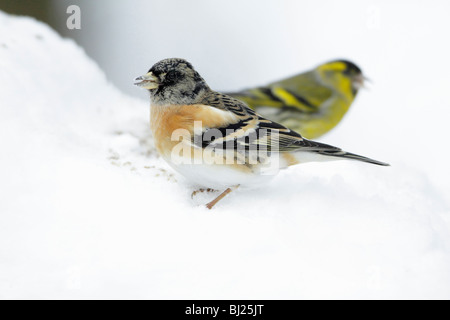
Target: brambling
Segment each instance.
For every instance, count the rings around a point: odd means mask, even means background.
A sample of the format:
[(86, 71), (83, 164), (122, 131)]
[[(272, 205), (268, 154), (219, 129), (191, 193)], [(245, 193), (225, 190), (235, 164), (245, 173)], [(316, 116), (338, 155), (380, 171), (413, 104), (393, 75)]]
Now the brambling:
[(305, 139), (298, 133), (259, 115), (240, 100), (212, 90), (188, 61), (174, 58), (160, 61), (151, 68), (148, 73), (135, 79), (135, 85), (150, 91), (151, 100), (151, 127), (157, 151), (173, 168), (190, 180), (205, 188), (226, 189), (221, 195), (206, 205), (209, 209), (238, 186), (246, 187), (259, 186), (269, 181), (279, 170), (294, 165), (307, 162), (346, 159), (357, 160), (383, 166), (388, 164), (347, 152), (336, 147)]
[(305, 138), (312, 139), (318, 138), (332, 129), (340, 122), (349, 109), (357, 94), (359, 89), (364, 86), (364, 77), (360, 68), (352, 62), (344, 60), (336, 60), (319, 66), (312, 70), (267, 85), (229, 94), (234, 97), (245, 102), (253, 109), (263, 116), (268, 118), (302, 134)]

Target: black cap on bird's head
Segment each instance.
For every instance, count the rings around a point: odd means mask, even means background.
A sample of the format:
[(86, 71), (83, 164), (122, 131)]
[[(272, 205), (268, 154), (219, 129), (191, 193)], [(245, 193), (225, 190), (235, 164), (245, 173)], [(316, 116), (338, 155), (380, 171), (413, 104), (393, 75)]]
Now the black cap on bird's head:
[(193, 67), (191, 63), (183, 59), (176, 58), (173, 58), (160, 61), (153, 65), (147, 74), (135, 79), (135, 85), (149, 90), (150, 92), (153, 104), (164, 105), (172, 105), (195, 104), (204, 92), (209, 89), (205, 81)]
[(343, 72), (348, 75), (360, 75), (362, 74), (362, 70), (355, 64), (353, 62), (346, 60), (338, 60), (334, 62), (339, 62), (344, 64), (346, 67), (344, 71)]

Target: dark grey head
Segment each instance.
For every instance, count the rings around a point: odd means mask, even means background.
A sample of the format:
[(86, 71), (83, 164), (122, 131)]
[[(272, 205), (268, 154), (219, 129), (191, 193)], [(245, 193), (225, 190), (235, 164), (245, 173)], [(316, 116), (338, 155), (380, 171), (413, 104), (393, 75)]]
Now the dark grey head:
[(153, 66), (146, 75), (139, 77), (135, 79), (135, 85), (149, 90), (151, 95), (152, 104), (159, 105), (178, 105), (195, 104), (199, 102), (204, 94), (210, 89), (204, 80), (187, 60), (176, 58), (172, 58), (159, 61)]

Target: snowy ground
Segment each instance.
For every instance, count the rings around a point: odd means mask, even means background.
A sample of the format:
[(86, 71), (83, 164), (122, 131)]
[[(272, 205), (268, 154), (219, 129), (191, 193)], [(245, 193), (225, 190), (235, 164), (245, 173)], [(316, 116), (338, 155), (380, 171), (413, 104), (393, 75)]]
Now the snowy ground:
[[(350, 162), (308, 164), (282, 172), (271, 184), (260, 190), (235, 192), (211, 212), (198, 205), (209, 200), (208, 196), (200, 196), (195, 202), (189, 197), (193, 187), (158, 158), (153, 148), (148, 126), (149, 102), (127, 97), (109, 84), (102, 71), (71, 41), (62, 39), (46, 26), (29, 19), (8, 16), (0, 12), (0, 143), (2, 154), (0, 161), (1, 200), (0, 205), (0, 298), (232, 298), (251, 299), (296, 298), (450, 298), (450, 210), (443, 186), (449, 185), (445, 160), (437, 161), (438, 153), (433, 153), (433, 167), (429, 170), (422, 166), (423, 153), (432, 152), (445, 144), (438, 141), (420, 146), (419, 160), (411, 160), (411, 151), (398, 151), (403, 145), (410, 147), (412, 141), (401, 141), (402, 135), (380, 140), (365, 121), (365, 131), (352, 143), (355, 127), (348, 121), (334, 134), (328, 136), (326, 141), (347, 149), (391, 163), (393, 167), (385, 168)], [(364, 121), (363, 106), (351, 116)], [(381, 119), (369, 112), (374, 124)], [(420, 121), (413, 112), (408, 121)], [(432, 129), (433, 125), (425, 122), (423, 130)], [(442, 172), (442, 178), (428, 172)]]

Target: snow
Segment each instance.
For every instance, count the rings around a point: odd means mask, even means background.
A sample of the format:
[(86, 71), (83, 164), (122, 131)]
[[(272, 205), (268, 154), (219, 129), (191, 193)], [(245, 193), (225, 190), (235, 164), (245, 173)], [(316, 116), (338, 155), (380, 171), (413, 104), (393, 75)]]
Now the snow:
[[(370, 123), (365, 122), (365, 132), (356, 137), (348, 121), (327, 137), (327, 141), (349, 150), (392, 163), (392, 167), (386, 168), (351, 162), (307, 164), (281, 172), (270, 184), (260, 189), (234, 192), (210, 212), (201, 205), (211, 199), (212, 195), (200, 195), (192, 201), (190, 195), (194, 188), (160, 159), (154, 150), (148, 126), (149, 101), (128, 97), (110, 84), (103, 72), (73, 41), (61, 38), (47, 26), (28, 18), (10, 16), (0, 12), (0, 87), (1, 93), (0, 122), (2, 155), (0, 159), (0, 191), (3, 196), (0, 205), (0, 298), (154, 298), (182, 299), (375, 298), (450, 298), (450, 245), (448, 196), (443, 186), (448, 186), (445, 161), (434, 160), (432, 169), (421, 166), (426, 155), (419, 155), (420, 161), (412, 159), (410, 150), (399, 151), (404, 134), (391, 137), (391, 144), (371, 133)], [(359, 105), (351, 115), (355, 123), (363, 122), (367, 109)], [(435, 150), (443, 143), (431, 142), (429, 146), (421, 145), (422, 153)], [(408, 121), (420, 121), (422, 114), (411, 112)], [(435, 124), (426, 122), (424, 130), (432, 130)], [(382, 92), (378, 91), (374, 102), (382, 100)], [(430, 171), (442, 173), (430, 176)]]

